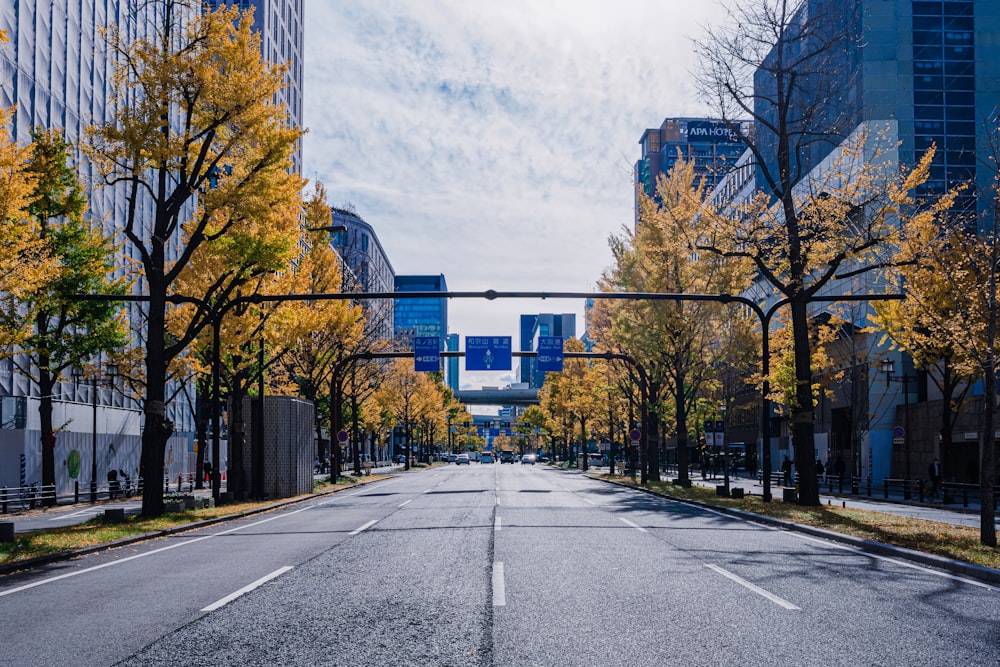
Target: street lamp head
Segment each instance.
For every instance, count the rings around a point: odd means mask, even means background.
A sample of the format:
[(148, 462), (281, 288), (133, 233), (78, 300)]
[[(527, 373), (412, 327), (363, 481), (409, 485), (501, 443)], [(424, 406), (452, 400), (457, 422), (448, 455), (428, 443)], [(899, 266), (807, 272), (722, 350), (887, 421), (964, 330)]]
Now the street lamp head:
[(333, 233), (344, 232), (348, 231), (347, 226), (342, 224), (335, 224), (337, 225), (332, 225), (310, 228), (308, 227), (304, 230), (311, 232), (328, 232)]
[(71, 375), (75, 381), (79, 381), (84, 375), (84, 372), (81, 366), (72, 366), (71, 369)]
[(106, 363), (105, 368), (105, 375), (109, 378), (114, 378), (118, 376), (119, 372), (119, 364), (113, 361)]
[(892, 359), (888, 358), (882, 360), (880, 366), (881, 370), (885, 375), (886, 388), (889, 386), (891, 381), (895, 379), (893, 376), (894, 372), (894, 363)]

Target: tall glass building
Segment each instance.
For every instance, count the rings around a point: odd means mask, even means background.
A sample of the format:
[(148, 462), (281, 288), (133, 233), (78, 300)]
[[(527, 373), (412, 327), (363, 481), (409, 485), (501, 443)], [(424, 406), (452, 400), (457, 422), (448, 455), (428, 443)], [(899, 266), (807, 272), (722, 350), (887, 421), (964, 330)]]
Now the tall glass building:
[[(420, 297), (412, 298), (395, 299), (394, 308), (394, 343), (397, 349), (412, 349), (414, 337), (434, 336), (440, 338), (443, 351), (444, 340), (448, 332), (448, 319), (447, 298)], [(395, 276), (395, 292), (447, 292), (448, 288), (443, 274), (437, 275), (399, 275)]]
[(707, 118), (666, 118), (658, 129), (646, 129), (639, 141), (642, 153), (634, 168), (636, 193), (635, 212), (638, 217), (638, 197), (640, 192), (657, 199), (656, 184), (658, 176), (668, 174), (679, 158), (693, 160), (696, 174), (705, 179), (710, 189), (731, 170), (746, 147), (734, 132), (723, 121)]
[[(576, 314), (521, 314), (519, 328), (520, 333), (519, 350), (523, 352), (532, 352), (537, 351), (538, 347), (537, 343), (540, 336), (549, 337), (575, 338), (576, 334), (575, 326), (576, 322)], [(536, 357), (522, 357), (519, 371), (520, 381), (535, 389), (541, 388), (544, 383), (545, 373), (539, 372)]]
[[(238, 6), (241, 10), (254, 9), (254, 29), (261, 37), (261, 51), (264, 59), (273, 64), (286, 64), (288, 68), (285, 77), (285, 86), (280, 93), (277, 101), (286, 107), (290, 125), (302, 127), (303, 113), (304, 0), (207, 0), (206, 5), (215, 10), (221, 3), (230, 6)], [(301, 174), (301, 143), (293, 156), (295, 170)]]

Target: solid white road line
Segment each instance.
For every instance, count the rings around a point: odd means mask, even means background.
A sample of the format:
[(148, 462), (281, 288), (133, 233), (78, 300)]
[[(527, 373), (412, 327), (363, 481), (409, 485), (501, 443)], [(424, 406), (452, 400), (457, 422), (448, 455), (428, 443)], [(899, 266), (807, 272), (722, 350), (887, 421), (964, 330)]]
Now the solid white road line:
[(791, 603), (720, 567), (715, 565), (705, 563), (707, 567), (720, 574), (758, 594), (786, 609), (791, 610), (799, 610), (800, 608)]
[(400, 508), (412, 502), (412, 499), (405, 501), (398, 506)]
[(210, 605), (201, 609), (202, 612), (211, 612), (223, 606), (269, 581), (293, 569), (293, 566), (284, 566), (225, 597)]
[(503, 562), (494, 562), (493, 566), (492, 577), (493, 606), (505, 606), (506, 602), (505, 595), (504, 566)]
[(137, 554), (84, 569), (74, 571), (26, 584), (15, 588), (0, 592), (1, 597), (50, 583), (102, 569), (160, 553), (245, 529), (250, 528), (278, 519), (287, 517), (311, 509), (311, 507), (304, 507), (297, 510), (273, 516), (263, 520), (211, 534), (176, 543), (146, 552)]
[(964, 577), (947, 572), (923, 566), (900, 559), (868, 552), (851, 545), (841, 544), (828, 540), (790, 531), (788, 532), (801, 539), (817, 543), (827, 547), (832, 547), (861, 554), (868, 557), (888, 562), (929, 574), (993, 591), (998, 591), (999, 589), (984, 582)]
[(638, 530), (641, 532), (648, 532), (646, 529), (622, 517), (617, 518), (629, 526)]
[(371, 520), (365, 524), (360, 527), (349, 533), (350, 536), (354, 536), (367, 529), (374, 525), (379, 520)]

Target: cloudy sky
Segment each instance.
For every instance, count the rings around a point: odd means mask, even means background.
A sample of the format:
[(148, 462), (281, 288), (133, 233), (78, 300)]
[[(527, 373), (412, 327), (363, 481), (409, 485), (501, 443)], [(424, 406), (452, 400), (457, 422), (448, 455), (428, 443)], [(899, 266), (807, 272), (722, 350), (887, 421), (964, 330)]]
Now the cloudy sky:
[[(638, 141), (645, 128), (657, 128), (665, 117), (707, 115), (692, 85), (697, 65), (690, 45), (706, 25), (726, 20), (717, 0), (306, 0), (305, 69), (305, 111), (304, 176), (325, 182), (333, 206), (349, 204), (375, 229), (397, 274), (444, 274), (451, 291), (590, 291), (611, 260), (607, 239), (633, 221), (632, 166), (640, 155)], [(517, 349), (519, 313), (577, 312), (578, 336), (583, 330), (583, 304), (574, 301), (452, 300), (449, 304), (449, 331), (465, 336), (510, 335)], [(462, 388), (514, 382), (514, 372), (462, 376)]]

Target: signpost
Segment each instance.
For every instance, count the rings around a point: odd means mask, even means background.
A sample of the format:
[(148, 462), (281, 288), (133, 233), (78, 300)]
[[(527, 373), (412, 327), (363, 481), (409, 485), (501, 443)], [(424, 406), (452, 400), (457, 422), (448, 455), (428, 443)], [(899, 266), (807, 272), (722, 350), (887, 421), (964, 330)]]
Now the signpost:
[(512, 337), (482, 336), (466, 336), (466, 371), (512, 370)]
[(414, 337), (414, 370), (417, 372), (436, 372), (440, 371), (440, 337)]
[(563, 337), (539, 336), (538, 341), (537, 366), (539, 372), (561, 372), (563, 369)]

